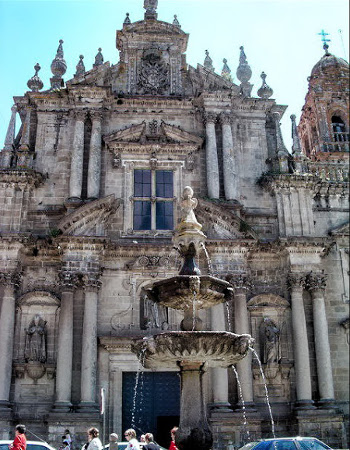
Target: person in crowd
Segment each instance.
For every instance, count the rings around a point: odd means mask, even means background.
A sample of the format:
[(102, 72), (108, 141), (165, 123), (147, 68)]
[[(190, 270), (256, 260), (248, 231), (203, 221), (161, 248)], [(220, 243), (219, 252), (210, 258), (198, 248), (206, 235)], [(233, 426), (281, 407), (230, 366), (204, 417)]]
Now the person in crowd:
[(112, 450), (118, 450), (118, 442), (119, 438), (117, 434), (115, 433), (111, 433), (109, 437), (109, 449)]
[(62, 443), (62, 447), (61, 445), (60, 448), (62, 450), (70, 450), (70, 444), (68, 440), (66, 439), (64, 439)]
[(154, 442), (154, 437), (152, 433), (146, 433), (145, 438), (145, 444), (143, 445), (143, 449), (146, 450), (160, 450), (160, 449), (159, 445)]
[(70, 448), (74, 447), (72, 445), (72, 437), (70, 432), (69, 429), (67, 429), (64, 431), (64, 435), (62, 437), (63, 441), (67, 441)]
[(99, 436), (99, 431), (97, 428), (93, 427), (88, 430), (88, 441), (87, 445), (86, 450), (102, 450), (103, 448), (103, 446), (98, 436)]
[(19, 424), (15, 427), (15, 437), (13, 443), (9, 445), (9, 449), (12, 450), (26, 450), (27, 445), (26, 441), (26, 437), (25, 435), (26, 429), (25, 425)]
[(140, 438), (139, 442), (143, 444), (146, 443), (145, 436), (145, 434), (142, 434), (140, 437)]
[(134, 429), (127, 429), (124, 434), (127, 441), (128, 441), (127, 450), (140, 450), (140, 446), (138, 441), (136, 438), (136, 433)]
[(169, 450), (178, 450), (178, 449), (175, 442), (175, 436), (176, 432), (178, 429), (178, 427), (173, 427), (170, 432), (171, 436), (171, 441), (170, 445)]

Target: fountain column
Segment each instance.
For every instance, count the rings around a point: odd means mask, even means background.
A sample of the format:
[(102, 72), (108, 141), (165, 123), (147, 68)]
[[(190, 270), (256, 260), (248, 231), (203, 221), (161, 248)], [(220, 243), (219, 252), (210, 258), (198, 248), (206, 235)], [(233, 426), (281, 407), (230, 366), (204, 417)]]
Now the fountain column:
[(81, 384), (81, 397), (80, 408), (88, 410), (94, 409), (96, 406), (96, 391), (97, 369), (97, 319), (98, 291), (101, 284), (98, 280), (98, 274), (89, 274), (84, 279), (85, 300), (84, 313), (82, 344)]
[(216, 136), (215, 126), (216, 118), (216, 114), (210, 113), (205, 113), (206, 135), (206, 160), (207, 180), (208, 198), (218, 199), (220, 191), (219, 180), (219, 170), (217, 149)]
[(61, 280), (61, 303), (59, 324), (58, 345), (56, 376), (56, 394), (55, 409), (65, 411), (69, 411), (71, 404), (72, 371), (73, 359), (73, 311), (74, 289), (74, 279), (73, 274), (63, 270), (59, 275)]
[(305, 313), (303, 299), (303, 292), (305, 285), (305, 276), (298, 274), (290, 274), (288, 280), (289, 288), (291, 292), (291, 306), (292, 316), (293, 338), (293, 342), (295, 369), (297, 401), (297, 407), (300, 409), (306, 409), (313, 408), (312, 392), (310, 366), (309, 351)]
[(236, 173), (234, 157), (233, 148), (233, 140), (231, 124), (231, 116), (223, 112), (220, 116), (220, 120), (222, 125), (223, 153), (223, 164), (224, 186), (225, 196), (226, 200), (233, 200), (237, 198), (236, 185)]
[[(230, 410), (230, 404), (228, 400), (228, 372), (226, 368), (213, 368), (212, 371), (213, 400), (213, 408), (223, 410)], [(213, 331), (225, 331), (226, 329), (224, 309), (224, 304), (219, 304), (211, 308), (211, 327)]]
[(307, 276), (306, 281), (307, 287), (311, 294), (313, 307), (314, 337), (315, 343), (316, 361), (318, 381), (318, 386), (320, 397), (319, 404), (325, 408), (334, 406), (334, 390), (332, 370), (330, 348), (328, 330), (328, 325), (325, 305), (324, 292), (326, 285), (326, 275), (319, 273), (314, 273), (312, 272)]
[(92, 127), (90, 145), (89, 163), (88, 170), (88, 199), (92, 200), (99, 198), (100, 188), (101, 166), (101, 126), (102, 116), (100, 112), (95, 112), (91, 114), (92, 123)]
[(83, 172), (84, 139), (84, 125), (86, 113), (83, 111), (77, 111), (75, 114), (75, 121), (74, 134), (72, 146), (71, 173), (70, 174), (69, 199), (75, 201), (79, 200), (81, 199)]
[[(247, 292), (250, 286), (250, 285), (247, 275), (238, 274), (240, 275), (229, 276), (230, 283), (234, 286), (234, 290), (235, 326), (234, 332), (238, 334), (250, 334), (250, 323), (247, 305)], [(250, 351), (245, 358), (237, 363), (236, 367), (241, 385), (243, 397), (246, 407), (252, 406), (254, 403), (252, 370), (252, 354)]]

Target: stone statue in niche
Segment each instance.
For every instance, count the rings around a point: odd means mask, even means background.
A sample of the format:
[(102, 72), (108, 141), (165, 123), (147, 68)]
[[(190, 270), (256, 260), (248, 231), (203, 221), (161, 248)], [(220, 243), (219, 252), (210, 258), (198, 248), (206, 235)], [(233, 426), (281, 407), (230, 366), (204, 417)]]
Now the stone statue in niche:
[(29, 325), (28, 329), (25, 330), (26, 332), (25, 358), (26, 362), (38, 362), (43, 363), (47, 360), (46, 349), (46, 322), (41, 318), (39, 314), (36, 314), (33, 318)]
[(168, 310), (166, 307), (159, 305), (150, 298), (146, 292), (141, 293), (141, 329), (158, 329), (167, 330), (169, 326), (168, 321)]
[(160, 52), (156, 50), (152, 50), (150, 51), (146, 51), (143, 57), (141, 62), (141, 66), (138, 83), (138, 86), (144, 94), (162, 94), (169, 86), (169, 72), (168, 68), (162, 60)]
[(265, 317), (261, 325), (262, 360), (262, 362), (268, 366), (268, 367), (277, 365), (281, 361), (280, 342), (280, 330), (271, 318)]

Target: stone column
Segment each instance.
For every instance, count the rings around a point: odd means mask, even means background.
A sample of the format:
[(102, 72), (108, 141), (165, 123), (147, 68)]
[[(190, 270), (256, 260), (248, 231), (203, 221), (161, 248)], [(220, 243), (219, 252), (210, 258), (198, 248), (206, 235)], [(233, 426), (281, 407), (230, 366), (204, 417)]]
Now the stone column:
[(61, 282), (61, 303), (59, 325), (57, 361), (56, 374), (56, 399), (54, 407), (56, 409), (64, 411), (68, 411), (71, 405), (72, 372), (73, 354), (73, 312), (74, 290), (74, 284), (75, 280), (73, 274), (66, 271), (63, 271), (59, 274)]
[(75, 124), (73, 142), (72, 147), (71, 171), (70, 175), (69, 200), (76, 201), (81, 199), (83, 172), (84, 141), (84, 125), (86, 113), (82, 111), (76, 111), (75, 114)]
[(1, 357), (0, 372), (0, 409), (5, 408), (10, 406), (9, 401), (9, 396), (11, 384), (14, 336), (15, 314), (15, 290), (19, 283), (19, 273), (4, 272), (0, 272), (0, 284), (3, 288), (3, 295), (0, 313), (0, 353)]
[[(234, 307), (235, 313), (234, 332), (238, 334), (251, 334), (249, 316), (247, 306), (247, 293), (251, 286), (248, 277), (244, 274), (237, 275), (232, 275), (228, 277), (229, 282), (234, 286)], [(236, 364), (239, 380), (241, 384), (242, 392), (246, 407), (251, 407), (254, 403), (252, 368), (252, 352), (248, 352), (247, 356)]]
[(84, 309), (83, 331), (82, 342), (81, 386), (81, 397), (80, 408), (88, 411), (97, 407), (96, 402), (97, 359), (97, 319), (98, 291), (101, 283), (98, 280), (98, 274), (91, 274), (88, 276), (84, 277), (85, 302)]
[(101, 167), (101, 128), (102, 114), (97, 111), (91, 114), (92, 123), (92, 127), (90, 145), (89, 161), (88, 172), (88, 185), (87, 187), (88, 199), (91, 200), (99, 198), (100, 189)]
[(223, 113), (220, 115), (220, 119), (222, 126), (223, 152), (223, 168), (224, 182), (225, 198), (228, 200), (233, 200), (237, 198), (236, 183), (236, 175), (235, 160), (233, 148), (233, 140), (231, 124), (231, 115)]
[(219, 170), (215, 129), (216, 115), (208, 112), (205, 116), (206, 132), (206, 160), (207, 180), (208, 198), (218, 199), (220, 190), (219, 179)]
[[(213, 400), (213, 409), (229, 410), (230, 404), (228, 401), (228, 370), (224, 368), (213, 368), (212, 371)], [(226, 329), (224, 306), (223, 304), (219, 304), (211, 308), (211, 329), (214, 331), (225, 331)]]
[(326, 275), (322, 273), (315, 273), (311, 272), (306, 278), (307, 287), (311, 294), (313, 307), (314, 337), (315, 343), (316, 361), (318, 381), (318, 386), (320, 398), (320, 405), (326, 407), (332, 407), (334, 400), (334, 390), (329, 340), (328, 331), (328, 325), (325, 305), (324, 292), (326, 285)]
[(310, 363), (308, 340), (305, 313), (303, 299), (303, 292), (305, 285), (305, 277), (299, 274), (289, 274), (288, 283), (291, 294), (292, 328), (293, 326), (293, 344), (296, 382), (297, 406), (300, 409), (306, 409), (313, 408)]

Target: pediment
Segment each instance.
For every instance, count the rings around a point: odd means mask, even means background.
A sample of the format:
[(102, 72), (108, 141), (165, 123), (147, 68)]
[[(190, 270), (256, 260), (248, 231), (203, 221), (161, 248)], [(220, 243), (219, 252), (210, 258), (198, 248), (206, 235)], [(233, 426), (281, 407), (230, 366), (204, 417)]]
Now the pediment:
[(346, 223), (341, 225), (332, 229), (331, 229), (329, 233), (334, 236), (349, 236), (349, 230), (350, 232), (349, 226), (349, 222)]
[(246, 226), (248, 225), (234, 213), (223, 206), (201, 199), (199, 201), (199, 205), (195, 211), (197, 219), (203, 226), (203, 231), (208, 239), (221, 239), (225, 240), (252, 239), (257, 240), (257, 234), (250, 228)]
[(90, 202), (80, 207), (65, 217), (59, 222), (58, 227), (62, 232), (63, 235), (74, 236), (106, 236), (106, 224), (110, 215), (114, 213), (119, 207), (121, 203), (121, 199), (115, 199), (114, 195), (110, 195), (110, 196)]
[(200, 148), (203, 143), (203, 138), (183, 130), (181, 127), (165, 123), (164, 121), (158, 122), (156, 119), (147, 124), (145, 121), (108, 134), (104, 136), (104, 140), (107, 145), (112, 148), (119, 144), (138, 143), (141, 145), (157, 144), (155, 145), (176, 144)]

